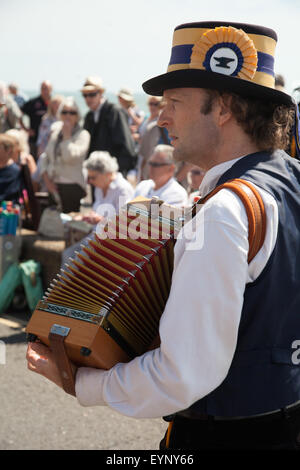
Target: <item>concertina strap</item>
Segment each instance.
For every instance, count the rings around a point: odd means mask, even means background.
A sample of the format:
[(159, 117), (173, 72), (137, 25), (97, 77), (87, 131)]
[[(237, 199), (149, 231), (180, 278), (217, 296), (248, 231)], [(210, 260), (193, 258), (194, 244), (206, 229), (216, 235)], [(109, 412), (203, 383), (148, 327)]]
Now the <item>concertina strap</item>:
[(252, 184), (245, 180), (237, 178), (218, 186), (206, 196), (198, 201), (197, 204), (203, 204), (222, 189), (230, 189), (240, 198), (244, 205), (247, 214), (248, 222), (248, 239), (249, 243), (248, 260), (248, 264), (254, 258), (262, 246), (265, 238), (266, 226), (266, 217), (264, 205), (261, 197), (259, 193)]

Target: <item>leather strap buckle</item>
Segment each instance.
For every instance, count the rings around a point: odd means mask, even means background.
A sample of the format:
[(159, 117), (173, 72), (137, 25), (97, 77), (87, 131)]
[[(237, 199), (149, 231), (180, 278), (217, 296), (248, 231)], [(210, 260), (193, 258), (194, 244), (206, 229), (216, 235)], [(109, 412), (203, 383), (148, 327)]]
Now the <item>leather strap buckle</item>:
[(71, 364), (69, 359), (67, 355), (65, 344), (65, 340), (68, 335), (70, 331), (70, 328), (55, 324), (51, 328), (48, 338), (49, 338), (50, 344), (51, 349), (54, 355), (55, 361), (60, 373), (61, 378), (64, 391), (69, 394), (75, 396), (75, 380)]

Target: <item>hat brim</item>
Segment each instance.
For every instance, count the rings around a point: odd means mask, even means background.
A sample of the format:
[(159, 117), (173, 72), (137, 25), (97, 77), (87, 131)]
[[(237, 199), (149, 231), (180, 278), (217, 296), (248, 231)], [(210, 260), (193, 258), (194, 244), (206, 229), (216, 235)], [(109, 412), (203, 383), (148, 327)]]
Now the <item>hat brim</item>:
[(133, 102), (134, 100), (134, 98), (132, 96), (120, 93), (119, 92), (118, 96), (128, 102)]
[(81, 92), (93, 92), (104, 91), (104, 88), (97, 87), (95, 86), (90, 85), (83, 87), (81, 90)]
[(209, 72), (205, 70), (191, 69), (184, 69), (170, 72), (160, 75), (148, 80), (142, 84), (143, 89), (147, 94), (155, 96), (162, 96), (165, 90), (177, 88), (199, 88), (214, 89), (222, 91), (229, 91), (245, 97), (251, 97), (276, 102), (280, 104), (290, 105), (294, 103), (291, 96), (276, 89), (267, 87), (245, 80), (213, 72)]

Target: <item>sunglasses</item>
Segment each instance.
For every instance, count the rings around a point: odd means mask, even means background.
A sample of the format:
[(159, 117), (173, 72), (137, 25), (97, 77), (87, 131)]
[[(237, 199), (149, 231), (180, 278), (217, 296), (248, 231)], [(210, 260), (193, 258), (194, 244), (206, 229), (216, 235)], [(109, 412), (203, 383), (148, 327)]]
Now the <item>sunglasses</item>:
[(77, 111), (68, 110), (65, 110), (61, 111), (62, 116), (63, 115), (68, 115), (66, 114), (73, 115), (77, 115)]
[(171, 162), (167, 163), (163, 163), (162, 161), (162, 163), (150, 161), (148, 161), (148, 165), (152, 166), (153, 167), (159, 167), (171, 165), (173, 164)]
[(91, 92), (89, 93), (83, 93), (82, 95), (85, 99), (87, 98), (91, 98), (95, 97), (98, 93), (99, 92)]

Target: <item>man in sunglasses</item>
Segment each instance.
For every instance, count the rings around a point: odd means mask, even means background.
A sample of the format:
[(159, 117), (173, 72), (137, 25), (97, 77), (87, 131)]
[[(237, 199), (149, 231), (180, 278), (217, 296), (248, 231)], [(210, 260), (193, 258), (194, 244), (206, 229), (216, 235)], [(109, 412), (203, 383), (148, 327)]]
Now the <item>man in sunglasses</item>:
[(173, 158), (173, 147), (162, 144), (156, 146), (153, 153), (148, 160), (148, 171), (150, 179), (141, 181), (136, 187), (135, 196), (143, 196), (149, 198), (156, 196), (170, 205), (181, 207), (185, 206), (187, 201), (187, 191), (178, 183), (174, 177), (176, 167)]
[(94, 151), (101, 150), (107, 151), (117, 158), (120, 170), (125, 176), (129, 170), (134, 168), (136, 163), (136, 156), (135, 149), (129, 126), (121, 109), (114, 104), (110, 103), (103, 95), (105, 90), (100, 77), (88, 77), (85, 82), (81, 91), (87, 105), (90, 110), (85, 117), (84, 128), (91, 134), (91, 140), (88, 155)]

